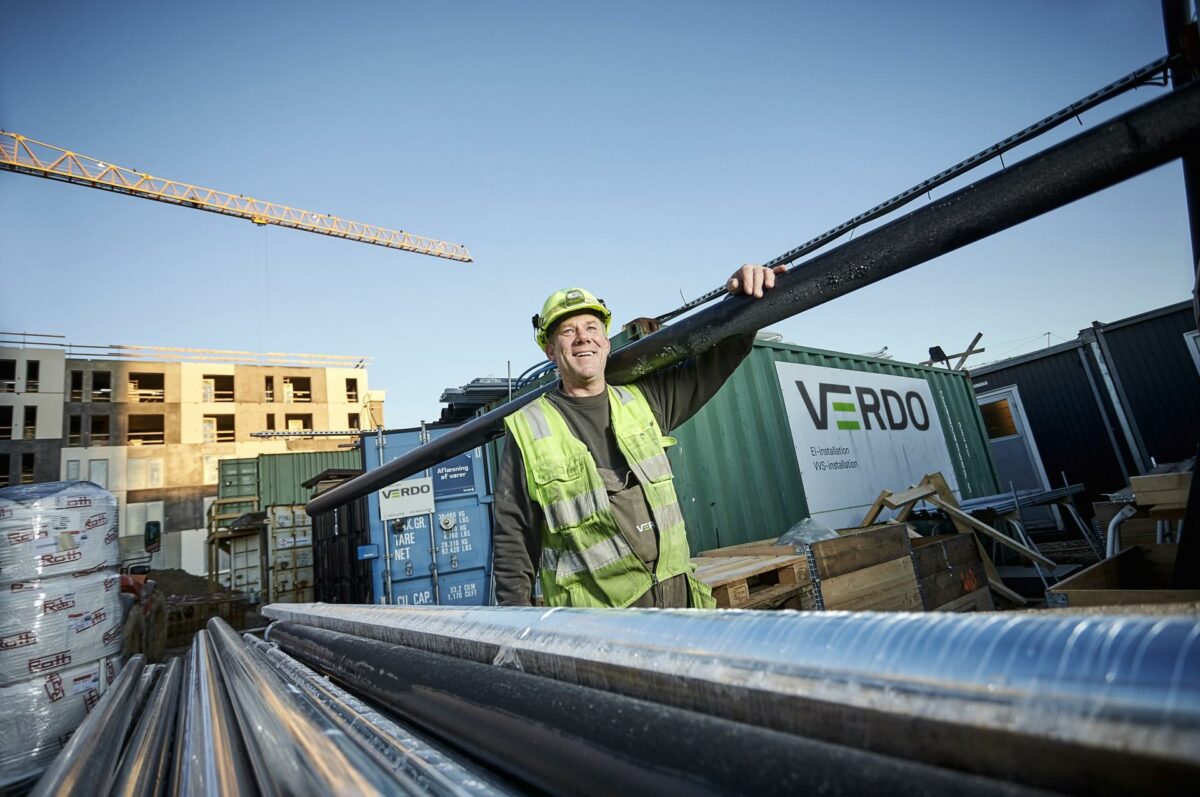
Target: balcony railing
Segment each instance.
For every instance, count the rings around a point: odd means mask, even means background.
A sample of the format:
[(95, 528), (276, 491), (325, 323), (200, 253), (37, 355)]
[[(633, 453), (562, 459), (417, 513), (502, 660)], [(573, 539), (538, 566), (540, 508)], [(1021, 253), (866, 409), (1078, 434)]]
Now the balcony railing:
[(35, 393), (39, 392), (39, 380), (33, 379), (26, 379), (26, 392), (31, 393)]
[(91, 401), (103, 403), (111, 402), (111, 388), (94, 388), (91, 393)]
[(16, 380), (4, 379), (6, 380), (0, 380), (0, 393), (16, 393)]
[(72, 402), (83, 402), (83, 389), (70, 389), (70, 399), (68, 399)]
[(23, 435), (22, 439), (27, 440), (36, 440), (36, 426), (25, 426), (23, 430)]
[(165, 390), (161, 388), (157, 389), (141, 389), (130, 387), (128, 391), (128, 399), (130, 402), (143, 403), (163, 403), (165, 398)]
[(68, 434), (68, 445), (72, 447), (78, 447), (82, 446), (82, 434), (80, 433)]
[(10, 425), (6, 426), (0, 426), (0, 439), (12, 439), (13, 427)]
[(135, 432), (131, 431), (128, 434), (127, 441), (129, 445), (164, 445), (164, 431)]
[(93, 446), (103, 446), (108, 445), (110, 441), (110, 437), (109, 433), (105, 432), (102, 433), (92, 432), (90, 438), (90, 444)]
[(31, 471), (22, 470), (20, 478), (20, 484), (30, 484), (34, 483), (35, 477), (34, 473)]

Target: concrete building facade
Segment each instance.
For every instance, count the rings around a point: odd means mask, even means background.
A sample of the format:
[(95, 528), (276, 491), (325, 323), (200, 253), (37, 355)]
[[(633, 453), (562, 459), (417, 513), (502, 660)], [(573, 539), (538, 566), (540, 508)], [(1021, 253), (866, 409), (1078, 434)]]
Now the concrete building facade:
[(0, 473), (11, 484), (72, 479), (91, 480), (113, 493), (119, 500), (122, 559), (144, 556), (143, 534), (147, 521), (161, 522), (162, 548), (152, 556), (151, 566), (205, 574), (206, 513), (218, 492), (219, 460), (254, 457), (263, 453), (334, 450), (352, 438), (295, 436), (268, 438), (251, 437), (254, 432), (348, 431), (382, 425), (382, 394), (369, 391), (366, 368), (342, 366), (360, 358), (306, 359), (300, 356), (258, 356), (216, 351), (184, 355), (177, 361), (145, 359), (74, 358), (52, 348), (0, 348)]

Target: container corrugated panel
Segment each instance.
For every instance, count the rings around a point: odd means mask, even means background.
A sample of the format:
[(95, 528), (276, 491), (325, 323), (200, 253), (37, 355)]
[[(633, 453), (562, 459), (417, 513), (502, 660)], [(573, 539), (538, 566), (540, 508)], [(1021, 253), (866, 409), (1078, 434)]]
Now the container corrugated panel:
[(258, 466), (255, 458), (242, 458), (240, 459), (223, 459), (218, 462), (218, 497), (222, 499), (240, 497), (252, 497), (257, 495)]
[(368, 520), (368, 501), (364, 498), (342, 506), (337, 509), (312, 518), (314, 570), (314, 598), (320, 602), (358, 604), (375, 602), (373, 593), (371, 560), (360, 558), (360, 549), (371, 547), (371, 529)]
[(1117, 376), (1146, 455), (1161, 463), (1178, 461), (1193, 456), (1200, 431), (1200, 377), (1184, 336), (1197, 329), (1189, 301), (1159, 311), (1099, 327), (1112, 359), (1109, 364)]
[(361, 454), (357, 451), (349, 450), (322, 452), (296, 452), (277, 454), (263, 454), (258, 456), (258, 494), (260, 498), (260, 506), (277, 506), (303, 504), (309, 500), (309, 489), (302, 487), (302, 483), (329, 469), (352, 469), (361, 467)]
[[(697, 551), (777, 536), (810, 514), (776, 367), (781, 362), (920, 379), (928, 383), (942, 427), (958, 487), (963, 499), (997, 492), (994, 468), (982, 420), (969, 382), (963, 373), (759, 340), (747, 358), (720, 391), (696, 416), (672, 433), (680, 443), (669, 450), (692, 550)], [(904, 484), (866, 486), (871, 491), (904, 488)]]
[(314, 575), (313, 540), (313, 528), (303, 505), (271, 506), (265, 508), (269, 527), (271, 572), (270, 597), (271, 602), (310, 602), (313, 598)]
[[(387, 596), (387, 578), (391, 578), (393, 603), (424, 603), (433, 601), (431, 548), (435, 548), (441, 604), (484, 605), (490, 601), (490, 590), (486, 589), (491, 550), (491, 519), (481, 449), (475, 449), (431, 468), (435, 513), (384, 522), (380, 518), (379, 493), (368, 495), (368, 515), (372, 542), (380, 557), (371, 561), (373, 594), (382, 602)], [(380, 452), (375, 438), (366, 437), (363, 452), (365, 466), (370, 469), (397, 458), (420, 445), (420, 429), (387, 431), (384, 436), (384, 449)], [(429, 426), (431, 440), (453, 431), (454, 426)], [(392, 557), (390, 564), (385, 558), (385, 530), (389, 535)]]

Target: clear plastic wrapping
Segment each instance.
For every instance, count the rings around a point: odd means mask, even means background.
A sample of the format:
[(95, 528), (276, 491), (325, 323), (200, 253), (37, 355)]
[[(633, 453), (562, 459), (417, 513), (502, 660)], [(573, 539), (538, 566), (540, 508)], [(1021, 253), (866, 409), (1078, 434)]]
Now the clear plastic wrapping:
[(119, 668), (115, 658), (106, 658), (0, 687), (0, 788), (36, 775), (47, 767), (115, 678)]
[(119, 577), (112, 571), (41, 579), (0, 586), (0, 685), (26, 679), (119, 653), (122, 645)]
[(820, 721), (817, 707), (832, 707), (844, 728), (857, 727), (846, 719), (894, 717), (896, 730), (926, 720), (940, 727), (984, 728), (1022, 735), (1193, 761), (1200, 759), (1200, 617), (1046, 616), (1023, 614), (789, 612), (348, 606), (321, 604), (273, 604), (262, 611), (266, 616), (494, 664), (737, 719), (772, 722), (779, 729), (828, 736), (839, 728)]
[(26, 485), (0, 490), (0, 584), (4, 584), (119, 567), (117, 502), (114, 496), (91, 482), (69, 481)]

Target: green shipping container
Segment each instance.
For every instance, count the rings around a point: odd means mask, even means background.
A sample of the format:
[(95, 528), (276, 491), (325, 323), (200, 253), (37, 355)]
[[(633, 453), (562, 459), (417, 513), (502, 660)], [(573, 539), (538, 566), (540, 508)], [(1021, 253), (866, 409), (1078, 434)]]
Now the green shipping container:
[(317, 452), (295, 452), (276, 454), (262, 454), (257, 457), (259, 507), (267, 507), (304, 504), (310, 499), (310, 491), (300, 485), (304, 482), (328, 469), (359, 469), (363, 467), (360, 450)]
[(986, 434), (970, 382), (965, 373), (809, 348), (762, 338), (722, 389), (700, 412), (673, 433), (679, 444), (668, 450), (693, 552), (775, 537), (807, 517), (832, 527), (857, 525), (881, 489), (902, 490), (930, 470), (941, 469), (962, 498), (994, 494), (998, 487)]

